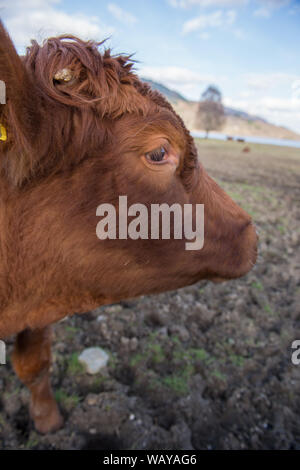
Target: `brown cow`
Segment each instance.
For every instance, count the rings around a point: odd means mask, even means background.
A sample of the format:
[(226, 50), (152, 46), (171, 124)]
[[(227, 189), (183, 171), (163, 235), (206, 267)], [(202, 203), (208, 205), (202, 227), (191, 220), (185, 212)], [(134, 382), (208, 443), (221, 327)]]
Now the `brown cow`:
[[(6, 140), (0, 140), (1, 177), (0, 192), (0, 235), (0, 339), (17, 333), (13, 362), (15, 370), (21, 380), (31, 391), (31, 415), (39, 432), (53, 431), (63, 424), (52, 393), (49, 380), (50, 350), (50, 325), (68, 315), (143, 294), (157, 293), (191, 284), (203, 279), (222, 280), (236, 278), (250, 271), (256, 259), (257, 235), (249, 215), (235, 203), (207, 174), (199, 162), (193, 139), (169, 103), (134, 74), (129, 57), (111, 55), (109, 49), (100, 54), (97, 43), (82, 41), (74, 37), (49, 39), (41, 47), (34, 41), (22, 60), (17, 54), (10, 38), (1, 24), (0, 33), (0, 79), (5, 82), (7, 102), (0, 109), (0, 123), (6, 131)], [(154, 203), (205, 204), (205, 241), (202, 250), (185, 250), (185, 239), (133, 240), (112, 239), (100, 240), (96, 237), (97, 206), (102, 203), (116, 204), (120, 195), (127, 195), (129, 204), (138, 202), (147, 205)]]

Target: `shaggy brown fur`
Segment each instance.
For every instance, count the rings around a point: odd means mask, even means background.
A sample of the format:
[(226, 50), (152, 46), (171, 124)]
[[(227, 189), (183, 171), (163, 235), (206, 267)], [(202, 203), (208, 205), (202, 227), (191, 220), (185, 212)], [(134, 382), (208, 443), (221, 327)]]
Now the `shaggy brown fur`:
[[(48, 325), (76, 312), (84, 312), (97, 306), (144, 294), (156, 293), (190, 284), (202, 279), (227, 279), (239, 277), (249, 271), (255, 262), (257, 237), (249, 215), (233, 202), (207, 174), (199, 162), (193, 139), (168, 102), (135, 75), (129, 57), (111, 55), (109, 50), (100, 53), (98, 48), (102, 43), (84, 42), (72, 36), (48, 39), (41, 47), (34, 40), (24, 59), (19, 57), (2, 23), (0, 29), (0, 79), (6, 83), (7, 104), (0, 106), (0, 122), (7, 129), (7, 141), (0, 141), (0, 339), (18, 333), (13, 360), (16, 372), (32, 392), (31, 413), (37, 429), (44, 432), (56, 429), (63, 424), (49, 386), (50, 340)], [(202, 251), (185, 251), (185, 240), (99, 240), (96, 235), (96, 207), (102, 203), (117, 204), (119, 195), (128, 195), (128, 205), (138, 202), (148, 206), (152, 203), (203, 203), (205, 207), (205, 242)], [(161, 139), (167, 140), (176, 166), (145, 163), (145, 154), (156, 148)], [(72, 78), (66, 82), (62, 69), (66, 69)]]

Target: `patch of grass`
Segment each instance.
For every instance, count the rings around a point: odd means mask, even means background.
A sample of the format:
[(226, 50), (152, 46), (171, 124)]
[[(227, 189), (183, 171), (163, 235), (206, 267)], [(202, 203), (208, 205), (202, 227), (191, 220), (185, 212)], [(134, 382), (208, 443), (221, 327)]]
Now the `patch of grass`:
[(226, 376), (218, 370), (216, 369), (214, 369), (211, 373), (211, 375), (219, 379), (220, 380), (227, 382), (226, 381)]
[(190, 348), (188, 351), (190, 356), (195, 359), (198, 360), (204, 361), (205, 362), (209, 362), (211, 359), (210, 355), (202, 348), (196, 349), (198, 348)]
[[(254, 219), (258, 218), (259, 213), (258, 213), (256, 209), (255, 211), (252, 207), (252, 205), (245, 203), (243, 203), (242, 206), (243, 209)], [(257, 208), (256, 204), (255, 207)]]
[(203, 361), (207, 364), (213, 363), (212, 362), (216, 359), (206, 351), (202, 348), (191, 348), (187, 349), (181, 348), (180, 347), (176, 349), (173, 352), (172, 356), (174, 360), (179, 361), (188, 361), (189, 363), (193, 363), (197, 360)]
[(71, 333), (75, 333), (79, 331), (79, 328), (71, 325), (66, 325), (65, 330), (67, 332)]
[(33, 435), (30, 435), (28, 440), (25, 445), (26, 450), (27, 449), (31, 449), (38, 445), (39, 441), (38, 436), (34, 433), (31, 434)]
[(239, 186), (244, 189), (250, 191), (251, 191), (252, 194), (259, 194), (264, 192), (265, 190), (265, 188), (261, 186), (253, 185), (251, 185), (247, 183), (239, 183)]
[(173, 336), (171, 339), (172, 342), (177, 344), (181, 344), (180, 341), (179, 337), (177, 336)]
[(235, 354), (234, 346), (235, 342), (234, 342), (233, 338), (229, 338), (229, 339), (222, 342), (220, 342), (216, 343), (216, 347), (220, 350), (220, 355), (221, 357), (215, 362), (217, 363), (226, 365), (229, 362), (233, 365), (237, 367), (243, 367), (245, 362), (248, 358), (236, 353)]
[(264, 288), (262, 283), (258, 281), (254, 281), (253, 283), (252, 281), (251, 287), (260, 291), (262, 291)]
[(265, 312), (271, 315), (276, 315), (276, 313), (271, 307), (269, 304), (266, 304), (263, 308)]
[(78, 333), (79, 329), (78, 327), (75, 327), (71, 325), (66, 325), (65, 330), (67, 339), (73, 339), (77, 333)]
[(146, 355), (141, 353), (138, 353), (131, 357), (130, 361), (130, 365), (131, 367), (135, 367), (138, 364), (145, 360), (147, 357)]
[(191, 377), (194, 373), (194, 368), (192, 364), (187, 364), (180, 372), (163, 377), (163, 384), (172, 390), (179, 395), (184, 395), (188, 393), (189, 389), (189, 381)]
[(79, 354), (77, 353), (72, 353), (69, 358), (68, 360), (67, 367), (67, 373), (71, 375), (76, 375), (84, 372), (84, 366), (79, 362), (78, 357)]
[(165, 355), (163, 349), (161, 345), (157, 343), (153, 343), (155, 344), (150, 344), (148, 345), (149, 349), (149, 354), (151, 354), (151, 358), (154, 363), (162, 363), (165, 359)]
[(175, 348), (172, 352), (172, 359), (177, 363), (183, 361), (190, 360), (190, 356), (189, 351), (182, 348)]
[(6, 398), (7, 398), (11, 397), (15, 395), (19, 395), (20, 391), (21, 393), (21, 388), (20, 386), (16, 386), (13, 390), (9, 392), (5, 392), (5, 394), (4, 394)]
[(256, 218), (263, 213), (266, 204), (274, 208), (280, 206), (281, 202), (276, 192), (269, 188), (261, 186), (240, 182), (236, 182), (234, 183), (225, 181), (221, 181), (217, 179), (218, 184), (222, 187), (232, 199), (240, 205), (254, 218)]
[(96, 376), (95, 378), (94, 376), (93, 383), (93, 387), (95, 390), (100, 388), (102, 384), (106, 381), (106, 377), (104, 376)]
[(163, 363), (166, 358), (164, 350), (162, 345), (157, 342), (157, 332), (155, 332), (151, 334), (150, 333), (147, 343), (146, 343), (144, 352), (140, 352), (131, 357), (129, 365), (133, 367), (142, 362), (146, 362), (149, 360), (156, 364)]
[(116, 369), (117, 366), (119, 361), (118, 357), (114, 354), (108, 351), (104, 351), (109, 355), (108, 367), (112, 370)]
[(227, 194), (235, 201), (241, 201), (241, 204), (242, 202), (245, 198), (245, 196), (238, 192), (230, 190), (227, 190)]
[(170, 375), (163, 378), (163, 384), (174, 391), (176, 394), (180, 395), (184, 395), (188, 393), (188, 385), (185, 378), (179, 375), (175, 374), (171, 375)]
[(282, 225), (277, 225), (277, 228), (281, 234), (285, 234), (286, 232), (286, 228)]
[(234, 354), (230, 354), (232, 355), (229, 355), (229, 359), (232, 363), (234, 365), (238, 367), (243, 367), (245, 360), (245, 358), (243, 356)]
[(154, 331), (150, 333), (148, 337), (148, 344), (150, 344), (156, 341), (158, 337), (158, 334), (160, 334), (156, 331)]
[[(189, 384), (192, 377), (195, 373), (196, 362), (200, 361), (204, 363), (208, 374), (211, 374), (224, 381), (226, 380), (226, 376), (217, 369), (222, 364), (230, 362), (236, 366), (242, 367), (245, 359), (241, 356), (234, 354), (229, 344), (226, 349), (224, 345), (220, 345), (222, 355), (227, 357), (215, 357), (203, 348), (185, 348), (177, 336), (164, 338), (158, 343), (158, 339), (153, 335), (145, 345), (143, 350), (132, 356), (130, 360), (130, 366), (134, 367), (139, 366), (139, 376), (144, 373), (147, 378), (148, 387), (159, 391), (160, 387), (167, 388), (177, 395), (186, 395), (189, 391)], [(155, 366), (158, 364), (162, 365), (163, 369), (160, 368), (160, 372), (155, 371)], [(156, 341), (152, 341), (154, 337)]]
[[(159, 389), (159, 387), (166, 387), (176, 394), (183, 395), (189, 392), (189, 381), (194, 373), (194, 362), (196, 358), (204, 360), (208, 360), (208, 355), (204, 350), (196, 349), (186, 350), (182, 345), (178, 337), (175, 336), (171, 338), (164, 338), (161, 343), (155, 342), (151, 342), (152, 337), (145, 346), (144, 351), (138, 353), (131, 357), (130, 364), (132, 367), (140, 365), (140, 369), (147, 371), (148, 381), (148, 386), (153, 389)], [(156, 364), (162, 364), (166, 370), (166, 374), (158, 377), (154, 369)], [(168, 375), (167, 371), (176, 371)], [(152, 376), (151, 380), (148, 379)]]
[(56, 401), (67, 408), (72, 408), (77, 405), (80, 401), (81, 399), (82, 398), (77, 395), (73, 394), (74, 395), (67, 395), (65, 391), (62, 389), (56, 389), (55, 392), (55, 397)]

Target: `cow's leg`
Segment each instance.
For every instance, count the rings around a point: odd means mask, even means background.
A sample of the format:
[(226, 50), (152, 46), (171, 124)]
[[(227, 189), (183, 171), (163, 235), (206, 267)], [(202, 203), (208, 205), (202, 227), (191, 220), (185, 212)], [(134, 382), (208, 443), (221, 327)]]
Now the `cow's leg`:
[(13, 365), (16, 372), (21, 381), (28, 387), (31, 393), (30, 413), (37, 430), (42, 433), (52, 432), (60, 428), (63, 424), (63, 420), (59, 412), (58, 407), (54, 399), (50, 384), (49, 371), (51, 356), (51, 331), (50, 326), (39, 330), (31, 330), (27, 329), (17, 335), (13, 356)]

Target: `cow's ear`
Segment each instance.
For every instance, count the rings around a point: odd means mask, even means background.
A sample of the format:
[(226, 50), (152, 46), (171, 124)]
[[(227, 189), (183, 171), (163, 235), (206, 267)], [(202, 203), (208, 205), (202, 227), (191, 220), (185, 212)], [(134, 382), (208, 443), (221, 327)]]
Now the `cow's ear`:
[[(41, 117), (39, 111), (39, 95), (33, 79), (30, 73), (26, 68), (21, 58), (17, 53), (12, 41), (0, 19), (0, 80), (4, 83), (5, 93), (5, 104), (0, 104), (0, 123), (5, 130), (6, 137), (5, 142), (0, 141), (0, 152), (4, 151), (9, 156), (3, 165), (8, 173), (10, 178), (14, 183), (19, 184), (22, 179), (30, 173), (36, 162), (35, 147), (41, 124)], [(12, 146), (15, 152), (8, 152)]]

